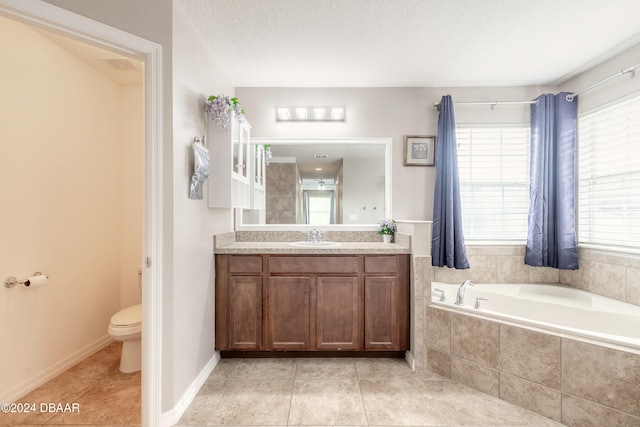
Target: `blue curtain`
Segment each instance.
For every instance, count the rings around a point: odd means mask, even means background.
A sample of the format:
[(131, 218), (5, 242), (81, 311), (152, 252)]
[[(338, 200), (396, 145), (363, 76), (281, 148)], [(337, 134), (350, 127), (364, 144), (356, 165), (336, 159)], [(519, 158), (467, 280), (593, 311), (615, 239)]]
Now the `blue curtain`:
[(439, 111), (437, 139), (435, 149), (435, 165), (436, 169), (432, 240), (432, 265), (441, 267), (445, 265), (450, 268), (463, 269), (469, 268), (462, 226), (462, 221), (455, 128), (455, 121), (453, 103), (450, 95), (444, 95), (441, 100)]
[(542, 266), (573, 270), (578, 268), (577, 246), (575, 228), (575, 176), (577, 109), (577, 98), (567, 102), (566, 93), (561, 93), (556, 95), (548, 94), (541, 95), (531, 107), (531, 148), (530, 171), (530, 204), (528, 220), (528, 233), (525, 258), (525, 264), (533, 266)]

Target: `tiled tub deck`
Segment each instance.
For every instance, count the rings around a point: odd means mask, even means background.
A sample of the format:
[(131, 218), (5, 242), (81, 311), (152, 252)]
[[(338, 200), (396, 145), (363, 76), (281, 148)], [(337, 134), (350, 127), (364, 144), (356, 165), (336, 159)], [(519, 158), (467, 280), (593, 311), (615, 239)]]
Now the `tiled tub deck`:
[(640, 354), (633, 350), (629, 351), (513, 325), (430, 305), (427, 309), (427, 368), (431, 371), (570, 426), (580, 427), (597, 426), (640, 426)]

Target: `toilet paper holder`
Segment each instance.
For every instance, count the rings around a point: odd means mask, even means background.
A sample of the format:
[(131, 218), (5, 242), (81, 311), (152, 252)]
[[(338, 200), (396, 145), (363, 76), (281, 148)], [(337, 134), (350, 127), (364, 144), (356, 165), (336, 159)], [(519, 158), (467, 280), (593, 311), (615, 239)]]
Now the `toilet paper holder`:
[[(30, 282), (29, 278), (20, 280), (13, 276), (9, 276), (11, 277), (6, 278), (4, 282), (4, 286), (7, 288), (12, 288), (17, 284), (21, 284), (26, 286), (26, 287), (30, 286)], [(40, 272), (36, 272), (32, 275), (35, 276), (39, 276), (44, 275)], [(45, 275), (46, 278), (49, 278), (49, 275)]]

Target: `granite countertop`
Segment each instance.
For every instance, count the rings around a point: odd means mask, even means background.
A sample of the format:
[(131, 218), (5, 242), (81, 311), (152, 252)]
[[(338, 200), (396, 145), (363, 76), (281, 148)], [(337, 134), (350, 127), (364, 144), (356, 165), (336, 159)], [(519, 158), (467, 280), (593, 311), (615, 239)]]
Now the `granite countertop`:
[(312, 255), (324, 254), (410, 254), (410, 247), (395, 243), (369, 242), (340, 242), (339, 246), (331, 247), (323, 247), (315, 248), (290, 246), (289, 242), (269, 242), (260, 241), (256, 242), (233, 242), (225, 245), (216, 246), (214, 250), (215, 254), (314, 254)]

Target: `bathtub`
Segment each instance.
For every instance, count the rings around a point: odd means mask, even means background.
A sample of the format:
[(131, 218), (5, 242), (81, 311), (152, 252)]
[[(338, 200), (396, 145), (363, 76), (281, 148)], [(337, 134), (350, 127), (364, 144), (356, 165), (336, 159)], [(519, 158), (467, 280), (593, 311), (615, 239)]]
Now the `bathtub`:
[[(574, 336), (624, 347), (640, 351), (640, 307), (571, 287), (561, 285), (539, 284), (478, 284), (466, 287), (463, 306), (454, 305), (459, 284), (451, 284), (432, 282), (431, 289), (432, 304), (521, 326), (526, 326), (544, 330), (560, 336)], [(441, 293), (436, 288), (445, 290), (446, 301), (440, 301)], [(478, 297), (488, 299), (479, 301), (480, 309), (473, 308)]]

